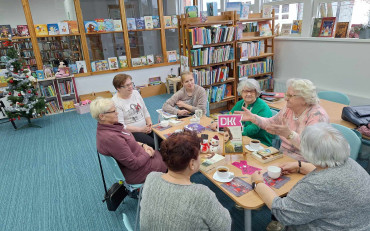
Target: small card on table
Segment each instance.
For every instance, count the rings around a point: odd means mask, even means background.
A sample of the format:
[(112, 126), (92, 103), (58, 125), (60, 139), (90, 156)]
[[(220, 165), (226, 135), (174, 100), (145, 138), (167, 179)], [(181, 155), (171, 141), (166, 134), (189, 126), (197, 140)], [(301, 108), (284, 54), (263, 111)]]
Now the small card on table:
[(231, 182), (223, 183), (221, 186), (223, 187), (236, 196), (239, 197), (247, 193), (252, 190), (252, 186), (248, 183), (237, 177), (235, 177)]

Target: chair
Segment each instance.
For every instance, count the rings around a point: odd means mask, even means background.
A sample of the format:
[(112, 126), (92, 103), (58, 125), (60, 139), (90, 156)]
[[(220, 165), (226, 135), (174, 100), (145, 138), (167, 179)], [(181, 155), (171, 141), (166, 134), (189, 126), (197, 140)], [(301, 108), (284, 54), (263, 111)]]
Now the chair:
[(343, 104), (348, 105), (350, 104), (350, 100), (347, 95), (339, 92), (333, 91), (320, 91), (322, 92), (318, 92), (318, 97), (321, 99), (327, 100)]
[(350, 157), (355, 160), (357, 159), (361, 146), (361, 140), (356, 133), (352, 130), (344, 126), (337, 124), (332, 123), (331, 125), (335, 128), (341, 132), (344, 137), (348, 142), (350, 146)]
[(206, 114), (207, 117), (211, 116), (210, 115), (210, 104), (208, 100), (207, 101)]
[(272, 117), (279, 113), (280, 112), (274, 109), (270, 108), (270, 109), (272, 113)]

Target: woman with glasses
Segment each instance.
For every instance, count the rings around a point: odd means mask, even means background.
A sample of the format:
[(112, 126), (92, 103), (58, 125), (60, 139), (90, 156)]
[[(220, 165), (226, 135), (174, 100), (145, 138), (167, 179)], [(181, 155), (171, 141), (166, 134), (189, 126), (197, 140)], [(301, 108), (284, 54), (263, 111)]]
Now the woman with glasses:
[(244, 112), (239, 111), (238, 114), (243, 114), (243, 121), (249, 121), (261, 128), (272, 134), (279, 135), (282, 141), (280, 149), (283, 153), (297, 160), (306, 161), (300, 152), (300, 135), (306, 126), (321, 122), (330, 122), (326, 112), (319, 104), (319, 100), (316, 92), (316, 88), (310, 80), (304, 79), (289, 79), (287, 82), (287, 90), (285, 99), (287, 102), (286, 107), (281, 110), (278, 114), (270, 118), (264, 118), (252, 113), (245, 107), (243, 107)]
[(117, 110), (118, 114), (118, 119), (119, 123), (123, 124), (124, 128), (130, 131), (133, 135), (137, 141), (144, 143), (154, 148), (154, 139), (152, 129), (152, 121), (143, 99), (138, 91), (134, 90), (134, 88), (131, 76), (126, 74), (117, 74), (113, 80), (113, 84), (117, 92), (112, 98)]
[(98, 97), (90, 105), (90, 112), (93, 118), (95, 118), (98, 122), (96, 139), (97, 149), (101, 154), (113, 157), (117, 162), (128, 184), (136, 184), (143, 183), (149, 173), (153, 171), (160, 172), (165, 172), (167, 168), (159, 152), (152, 149), (153, 148), (144, 143), (136, 141), (131, 132), (122, 126), (119, 122), (118, 113), (112, 99)]
[[(259, 98), (261, 91), (259, 83), (254, 79), (248, 79), (241, 81), (238, 85), (237, 91), (242, 98), (241, 100), (237, 102), (230, 112), (232, 115), (236, 111), (242, 111), (242, 107), (247, 108), (250, 112), (259, 116), (268, 118), (272, 116), (272, 113), (269, 107), (263, 100)], [(258, 139), (262, 143), (267, 146), (271, 146), (271, 142), (273, 137), (273, 135), (267, 132), (263, 129), (249, 121), (243, 121), (243, 130), (242, 135), (247, 136), (253, 139)], [(211, 128), (216, 131), (217, 128), (217, 123), (212, 123)]]
[(181, 81), (183, 88), (176, 92), (171, 98), (166, 101), (162, 107), (163, 111), (176, 115), (179, 117), (190, 116), (188, 115), (194, 114), (195, 110), (200, 109), (202, 110), (204, 115), (206, 114), (207, 103), (207, 99), (206, 92), (204, 88), (195, 84), (193, 74), (190, 72), (185, 72), (181, 74)]

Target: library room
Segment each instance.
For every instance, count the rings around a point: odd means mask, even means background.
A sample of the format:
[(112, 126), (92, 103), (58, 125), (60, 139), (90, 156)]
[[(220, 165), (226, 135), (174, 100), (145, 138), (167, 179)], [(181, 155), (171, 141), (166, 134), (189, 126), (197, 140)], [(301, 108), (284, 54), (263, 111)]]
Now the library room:
[(160, 230), (280, 231), (287, 230), (370, 230), (370, 160), (370, 73), (369, 68), (370, 34), (370, 0), (69, 0), (59, 1), (37, 0), (0, 0), (0, 124), (1, 226), (3, 230), (84, 230), (88, 231), (103, 230), (149, 231)]

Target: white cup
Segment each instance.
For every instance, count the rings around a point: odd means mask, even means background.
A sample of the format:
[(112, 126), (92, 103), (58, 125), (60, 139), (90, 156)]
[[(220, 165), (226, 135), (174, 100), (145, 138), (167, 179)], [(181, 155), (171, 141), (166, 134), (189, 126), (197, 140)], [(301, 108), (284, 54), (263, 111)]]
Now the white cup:
[(267, 168), (268, 172), (268, 176), (273, 179), (276, 179), (280, 177), (281, 175), (281, 168), (276, 166), (270, 166)]
[(203, 111), (200, 109), (196, 109), (195, 112), (196, 117), (200, 119), (203, 115)]
[(253, 149), (256, 150), (260, 148), (260, 141), (255, 139), (252, 139), (250, 142), (249, 146)]
[(164, 120), (160, 122), (160, 126), (164, 127), (168, 127), (169, 125), (169, 121), (165, 120)]
[(219, 166), (217, 169), (217, 176), (222, 179), (229, 178), (230, 175), (229, 168), (225, 166)]

